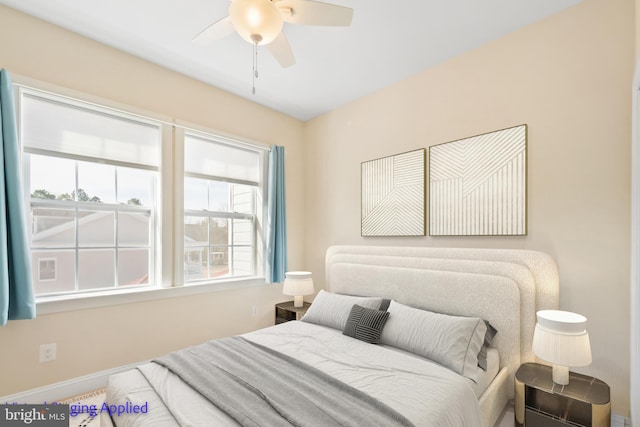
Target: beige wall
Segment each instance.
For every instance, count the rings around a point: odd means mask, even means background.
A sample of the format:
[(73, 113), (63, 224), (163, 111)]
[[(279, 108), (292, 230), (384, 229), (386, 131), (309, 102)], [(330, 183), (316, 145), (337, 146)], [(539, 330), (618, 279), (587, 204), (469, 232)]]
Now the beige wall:
[(640, 0), (635, 0), (635, 15), (636, 41), (635, 45), (636, 53), (636, 57), (637, 59), (640, 55)]
[[(576, 370), (600, 377), (612, 386), (613, 412), (629, 416), (629, 316), (631, 82), (635, 55), (634, 1), (587, 0), (572, 8), (308, 122), (305, 130), (306, 158), (306, 220), (315, 226), (306, 228), (306, 267), (313, 271), (318, 284), (323, 284), (325, 250), (331, 244), (362, 244), (514, 248), (537, 249), (551, 254), (558, 263), (561, 281), (561, 307), (588, 316), (593, 353), (593, 365)], [(527, 237), (421, 238), (360, 238), (360, 162), (524, 123), (529, 124), (528, 170), (529, 232)]]
[[(303, 123), (240, 98), (7, 8), (0, 5), (0, 67), (16, 74), (61, 86), (190, 122), (216, 130), (265, 143), (286, 146), (290, 264), (291, 268), (303, 268), (303, 190), (302, 147)], [(266, 326), (273, 323), (273, 304), (283, 300), (281, 286), (275, 285), (95, 309), (39, 316), (36, 320), (11, 322), (0, 330), (0, 396), (23, 391), (28, 389), (153, 357), (181, 347)], [(38, 348), (41, 343), (58, 342), (58, 361), (44, 364), (38, 364)], [(252, 317), (252, 305), (257, 306), (258, 314)]]

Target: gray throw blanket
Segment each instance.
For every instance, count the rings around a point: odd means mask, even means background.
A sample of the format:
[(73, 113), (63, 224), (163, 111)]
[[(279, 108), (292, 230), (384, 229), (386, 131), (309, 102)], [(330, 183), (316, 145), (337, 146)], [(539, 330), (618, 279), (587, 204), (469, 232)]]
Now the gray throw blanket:
[(153, 361), (167, 368), (243, 426), (361, 426), (413, 426), (411, 422), (393, 409), (364, 393), (304, 363), (276, 351), (257, 344), (240, 337), (232, 337), (209, 342), (172, 353)]

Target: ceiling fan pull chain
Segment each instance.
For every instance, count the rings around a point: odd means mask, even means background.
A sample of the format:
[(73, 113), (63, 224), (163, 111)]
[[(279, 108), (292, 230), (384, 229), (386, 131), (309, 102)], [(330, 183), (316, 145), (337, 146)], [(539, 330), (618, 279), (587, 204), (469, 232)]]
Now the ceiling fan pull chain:
[(254, 43), (254, 47), (253, 48), (254, 52), (253, 59), (253, 85), (252, 92), (254, 96), (256, 91), (255, 86), (255, 81), (257, 77), (258, 79), (258, 52), (257, 47), (258, 49), (258, 43)]

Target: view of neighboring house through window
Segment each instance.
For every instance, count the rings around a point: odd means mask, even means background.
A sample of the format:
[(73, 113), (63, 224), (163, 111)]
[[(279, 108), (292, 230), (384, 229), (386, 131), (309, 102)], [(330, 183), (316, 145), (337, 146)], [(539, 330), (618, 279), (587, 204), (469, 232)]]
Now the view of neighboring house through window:
[(19, 97), (19, 117), (24, 154), (25, 199), (30, 209), (31, 231), (31, 250), (34, 288), (37, 296), (65, 293), (73, 293), (145, 285), (155, 285), (156, 234), (156, 197), (161, 140), (161, 124), (86, 103), (22, 88)]
[(261, 209), (260, 184), (262, 180), (264, 154), (260, 151), (228, 143), (214, 137), (185, 134), (184, 169), (184, 277), (185, 283), (230, 277), (253, 276), (257, 274), (262, 242), (257, 233), (258, 220)]

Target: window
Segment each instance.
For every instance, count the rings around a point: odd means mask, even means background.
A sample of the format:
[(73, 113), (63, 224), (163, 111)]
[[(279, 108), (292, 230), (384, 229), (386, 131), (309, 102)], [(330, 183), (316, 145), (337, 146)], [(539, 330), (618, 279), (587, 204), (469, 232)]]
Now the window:
[[(25, 202), (30, 228), (30, 244), (34, 290), (40, 302), (72, 299), (75, 295), (108, 291), (112, 294), (125, 293), (134, 288), (171, 287), (181, 285), (263, 283), (263, 217), (266, 210), (266, 189), (264, 184), (268, 158), (265, 148), (140, 115), (19, 85), (15, 90), (23, 153)], [(142, 293), (125, 298), (145, 299)]]
[(77, 101), (29, 90), (21, 90), (19, 99), (21, 132), (24, 154), (25, 197), (30, 214), (31, 234), (31, 252), (35, 295), (39, 296), (66, 293), (73, 293), (155, 284), (157, 219), (156, 197), (161, 141), (161, 124)]
[(264, 157), (262, 151), (231, 144), (210, 135), (197, 135), (186, 133), (184, 142), (184, 282), (189, 283), (233, 277), (255, 276), (259, 274), (262, 243), (257, 231), (262, 209), (259, 203), (260, 197)]

